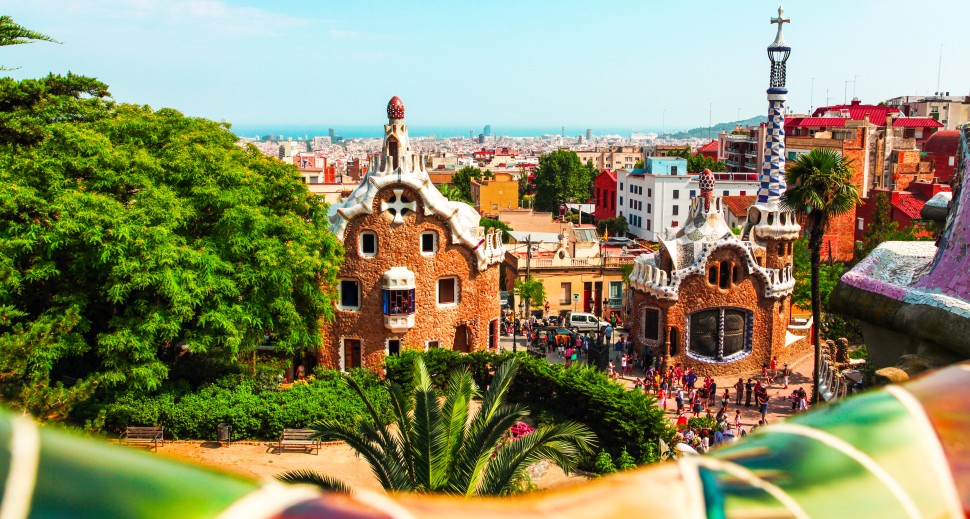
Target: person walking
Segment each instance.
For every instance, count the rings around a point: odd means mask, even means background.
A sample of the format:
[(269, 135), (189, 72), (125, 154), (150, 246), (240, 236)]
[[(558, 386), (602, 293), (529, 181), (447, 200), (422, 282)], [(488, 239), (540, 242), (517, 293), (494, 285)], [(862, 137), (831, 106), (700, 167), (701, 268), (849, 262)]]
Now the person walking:
[(784, 363), (782, 371), (782, 375), (784, 384), (784, 388), (787, 389), (789, 384), (789, 380), (791, 375), (791, 369), (788, 364), (789, 363)]
[(764, 423), (768, 423), (767, 418), (769, 396), (766, 388), (762, 388), (762, 390), (757, 393), (757, 401), (759, 405), (759, 411), (761, 415), (761, 421)]

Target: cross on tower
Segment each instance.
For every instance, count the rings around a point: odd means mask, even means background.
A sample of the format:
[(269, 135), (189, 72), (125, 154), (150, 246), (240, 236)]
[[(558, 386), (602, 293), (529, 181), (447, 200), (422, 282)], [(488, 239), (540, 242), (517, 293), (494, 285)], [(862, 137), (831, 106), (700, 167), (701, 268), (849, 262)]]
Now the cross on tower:
[(781, 39), (782, 27), (784, 23), (791, 23), (791, 18), (785, 18), (783, 14), (784, 12), (783, 7), (779, 6), (778, 11), (778, 18), (772, 18), (770, 23), (774, 24), (778, 24), (778, 34), (776, 39), (780, 41)]
[(403, 217), (409, 209), (412, 212), (416, 211), (416, 203), (413, 201), (406, 201), (403, 196), (403, 189), (393, 189), (394, 196), (388, 201), (381, 201), (381, 211), (388, 211), (393, 217), (393, 224), (400, 224), (404, 222)]

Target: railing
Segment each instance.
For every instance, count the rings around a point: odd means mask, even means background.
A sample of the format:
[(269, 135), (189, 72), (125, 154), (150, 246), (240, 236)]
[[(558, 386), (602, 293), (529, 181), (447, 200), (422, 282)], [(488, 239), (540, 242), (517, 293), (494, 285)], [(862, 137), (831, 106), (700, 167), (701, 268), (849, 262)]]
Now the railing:
[(609, 298), (607, 301), (607, 306), (611, 308), (621, 308), (622, 306), (622, 298)]
[[(630, 254), (622, 256), (604, 256), (588, 258), (574, 258), (556, 259), (545, 257), (540, 258), (532, 257), (528, 263), (529, 269), (587, 268), (618, 268), (624, 265), (630, 265), (634, 262), (636, 255), (647, 250), (638, 251), (633, 249)], [(519, 270), (525, 269), (527, 264), (527, 258), (507, 251), (506, 256), (506, 263), (510, 264)]]

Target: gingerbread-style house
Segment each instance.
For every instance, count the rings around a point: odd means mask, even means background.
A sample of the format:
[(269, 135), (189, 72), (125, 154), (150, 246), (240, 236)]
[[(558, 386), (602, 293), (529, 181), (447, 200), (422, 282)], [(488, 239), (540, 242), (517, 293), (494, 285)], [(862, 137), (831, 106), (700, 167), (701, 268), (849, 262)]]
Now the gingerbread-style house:
[(749, 208), (747, 222), (740, 237), (735, 235), (725, 222), (721, 197), (714, 196), (715, 180), (711, 171), (705, 170), (699, 179), (700, 195), (691, 201), (689, 222), (668, 239), (662, 240), (658, 252), (637, 257), (631, 277), (632, 299), (630, 306), (633, 342), (657, 355), (664, 355), (667, 366), (679, 363), (702, 374), (721, 375), (749, 372), (760, 368), (776, 356), (781, 361), (794, 360), (808, 353), (807, 325), (791, 326), (791, 296), (795, 282), (792, 272), (793, 242), (801, 235), (796, 216), (781, 202), (785, 191), (785, 141), (784, 137), (785, 63), (791, 50), (783, 37), (781, 24), (787, 22), (779, 9), (777, 37), (767, 50), (772, 63), (766, 147), (757, 201)]
[(411, 150), (402, 101), (395, 95), (388, 104), (382, 154), (374, 158), (366, 176), (345, 201), (331, 206), (329, 216), (333, 232), (343, 241), (346, 250), (345, 261), (338, 276), (336, 317), (324, 325), (325, 345), (320, 352), (320, 364), (341, 369), (380, 365), (383, 356), (409, 349), (445, 348), (466, 352), (497, 346), (500, 305), (498, 280), (500, 264), (505, 256), (500, 233), (485, 233), (479, 225), (480, 215), (469, 205), (448, 200), (431, 184), (424, 158)]

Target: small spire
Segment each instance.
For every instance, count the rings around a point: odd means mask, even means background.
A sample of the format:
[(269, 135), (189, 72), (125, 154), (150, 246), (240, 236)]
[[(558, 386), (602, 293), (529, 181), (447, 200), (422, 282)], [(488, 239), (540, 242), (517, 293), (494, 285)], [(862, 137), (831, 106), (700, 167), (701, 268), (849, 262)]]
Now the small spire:
[(709, 211), (711, 206), (716, 181), (714, 176), (710, 169), (705, 169), (699, 177), (700, 196), (704, 201), (704, 208), (705, 212)]
[(389, 100), (387, 107), (387, 114), (389, 119), (403, 119), (405, 111), (403, 102), (398, 96), (394, 96)]

